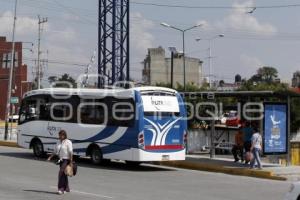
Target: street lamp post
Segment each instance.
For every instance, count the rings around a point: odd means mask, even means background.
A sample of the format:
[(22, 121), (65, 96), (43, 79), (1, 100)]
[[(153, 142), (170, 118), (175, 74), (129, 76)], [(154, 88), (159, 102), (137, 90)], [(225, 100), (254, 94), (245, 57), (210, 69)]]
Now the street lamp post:
[(17, 12), (17, 10), (18, 0), (15, 0), (14, 15), (13, 27), (12, 40), (12, 52), (9, 75), (7, 100), (6, 104), (5, 121), (5, 127), (4, 140), (7, 140), (8, 138), (8, 131), (9, 119), (11, 103), (12, 89), (13, 70), (15, 61), (15, 40), (16, 24), (17, 16), (16, 18)]
[(186, 29), (181, 29), (176, 27), (163, 22), (163, 23), (160, 24), (163, 26), (169, 28), (174, 29), (181, 32), (182, 34), (183, 50), (183, 79), (184, 91), (186, 91), (186, 65), (185, 48), (185, 34), (186, 32), (196, 28), (202, 26), (202, 24), (196, 25)]
[(213, 37), (206, 39), (202, 39), (200, 38), (195, 40), (198, 42), (202, 40), (208, 40), (209, 42), (209, 73), (208, 77), (209, 79), (209, 85), (211, 89), (212, 87), (212, 80), (213, 74), (212, 69), (213, 71), (212, 66), (213, 68), (212, 64), (213, 66), (212, 61), (212, 51), (213, 41), (218, 38), (222, 38), (225, 37), (224, 34), (221, 34), (217, 35)]

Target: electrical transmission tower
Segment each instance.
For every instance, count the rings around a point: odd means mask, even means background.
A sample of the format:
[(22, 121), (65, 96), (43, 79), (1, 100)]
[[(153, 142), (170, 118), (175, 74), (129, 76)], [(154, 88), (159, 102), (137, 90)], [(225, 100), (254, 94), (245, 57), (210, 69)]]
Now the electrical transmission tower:
[(99, 35), (98, 40), (98, 72), (99, 76), (98, 81), (98, 87), (101, 88), (106, 84), (111, 85), (118, 81), (129, 81), (130, 77), (129, 64), (129, 0), (99, 0)]

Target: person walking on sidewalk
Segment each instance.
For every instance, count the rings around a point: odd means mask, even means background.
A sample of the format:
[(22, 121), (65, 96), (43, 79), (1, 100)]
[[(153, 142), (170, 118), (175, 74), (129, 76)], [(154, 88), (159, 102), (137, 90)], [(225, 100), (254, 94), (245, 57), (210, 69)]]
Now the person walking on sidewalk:
[(234, 157), (234, 162), (238, 162), (241, 159), (243, 163), (244, 158), (243, 155), (243, 133), (240, 128), (235, 136), (235, 144), (232, 149), (232, 153)]
[(253, 159), (252, 159), (250, 164), (250, 168), (253, 169), (255, 165), (256, 162), (257, 164), (258, 169), (262, 169), (261, 158), (260, 160), (260, 155), (262, 148), (262, 137), (259, 132), (258, 128), (254, 128), (254, 133), (252, 137), (252, 140), (251, 151), (253, 154)]
[(58, 176), (58, 194), (61, 195), (65, 193), (66, 192), (70, 192), (68, 177), (65, 173), (65, 170), (68, 165), (73, 163), (73, 150), (72, 143), (68, 138), (67, 140), (67, 135), (66, 131), (62, 130), (59, 133), (59, 140), (55, 147), (55, 151), (54, 152), (48, 159), (48, 161), (52, 161), (51, 160), (54, 156), (58, 156), (59, 159), (56, 164), (60, 166), (60, 168)]

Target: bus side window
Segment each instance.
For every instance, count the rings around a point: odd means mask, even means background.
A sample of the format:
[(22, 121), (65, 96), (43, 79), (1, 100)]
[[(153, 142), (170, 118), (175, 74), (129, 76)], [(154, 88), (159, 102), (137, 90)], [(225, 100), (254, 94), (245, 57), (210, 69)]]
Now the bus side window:
[(60, 104), (54, 104), (50, 110), (52, 109), (51, 114), (51, 119), (54, 121), (68, 121), (72, 119), (73, 113), (71, 106), (67, 105), (62, 105), (64, 104), (58, 105)]
[(19, 123), (21, 124), (26, 122), (31, 121), (38, 119), (38, 117), (36, 107), (37, 103), (36, 99), (32, 98), (28, 98), (28, 99), (23, 100), (22, 107), (20, 111), (20, 121)]
[(49, 119), (47, 120), (61, 122), (76, 123), (77, 115), (76, 117), (77, 112), (77, 108), (79, 99), (78, 97), (73, 95), (66, 99), (49, 98), (49, 102), (47, 103), (46, 104), (45, 113), (49, 112)]
[(26, 112), (27, 108), (27, 103), (25, 99), (22, 101), (22, 103), (19, 113), (19, 117), (20, 115), (19, 120), (19, 124), (21, 124), (25, 122), (26, 120), (26, 114), (27, 116)]
[(89, 124), (106, 125), (108, 113), (107, 112), (107, 106), (101, 101), (103, 100), (95, 100), (89, 99), (91, 100), (85, 100), (81, 103), (80, 110), (80, 114), (79, 123), (85, 124)]
[(109, 111), (110, 115), (109, 120), (109, 124), (113, 126), (130, 127), (134, 126), (135, 116), (135, 111), (134, 100), (132, 99), (112, 99), (110, 102), (110, 109)]

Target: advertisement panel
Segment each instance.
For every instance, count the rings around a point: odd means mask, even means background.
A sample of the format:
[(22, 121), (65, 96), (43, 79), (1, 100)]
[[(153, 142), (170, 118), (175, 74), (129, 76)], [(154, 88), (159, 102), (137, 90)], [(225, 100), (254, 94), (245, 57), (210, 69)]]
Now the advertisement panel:
[(287, 125), (288, 121), (287, 110), (287, 106), (286, 104), (278, 103), (265, 103), (264, 108), (264, 145), (263, 143), (264, 154), (286, 154), (287, 152)]

